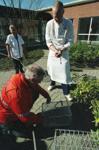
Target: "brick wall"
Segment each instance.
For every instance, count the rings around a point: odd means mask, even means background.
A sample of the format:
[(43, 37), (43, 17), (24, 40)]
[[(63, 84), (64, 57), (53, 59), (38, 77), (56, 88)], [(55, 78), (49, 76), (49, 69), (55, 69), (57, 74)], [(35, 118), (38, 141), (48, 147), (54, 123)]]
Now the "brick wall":
[[(74, 31), (75, 37), (74, 41), (75, 39), (75, 43), (77, 41), (78, 27), (78, 22), (79, 18), (84, 17), (99, 16), (99, 2), (92, 2), (94, 3), (89, 3), (85, 4), (72, 6), (70, 7), (66, 7), (64, 8), (65, 12), (64, 13), (64, 17), (73, 19)], [(51, 10), (47, 12), (49, 12), (51, 15), (52, 11)]]

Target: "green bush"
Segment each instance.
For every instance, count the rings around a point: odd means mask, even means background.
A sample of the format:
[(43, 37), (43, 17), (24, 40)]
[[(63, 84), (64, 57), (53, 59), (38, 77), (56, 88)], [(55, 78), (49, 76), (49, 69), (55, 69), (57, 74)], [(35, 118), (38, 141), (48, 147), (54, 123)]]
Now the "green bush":
[[(79, 114), (80, 113), (84, 113), (84, 118), (88, 117), (88, 114), (91, 114), (89, 115), (90, 117), (86, 119), (88, 120), (89, 118), (91, 128), (93, 128), (94, 125), (94, 128), (99, 127), (99, 80), (94, 77), (88, 76), (89, 75), (78, 76), (78, 74), (76, 78), (76, 74), (74, 77), (74, 81), (75, 79), (77, 84), (75, 89), (73, 90), (71, 90), (71, 94), (73, 98), (73, 104), (75, 104), (80, 108), (76, 108), (80, 110)], [(83, 112), (85, 111), (86, 113)]]
[(90, 105), (92, 100), (99, 100), (99, 80), (93, 77), (87, 76), (88, 75), (84, 75), (80, 77), (78, 78), (80, 79), (78, 79), (76, 88), (72, 91), (71, 92), (73, 99), (75, 102), (88, 104)]
[(99, 100), (96, 100), (91, 102), (91, 107), (90, 108), (92, 109), (92, 113), (94, 116), (94, 120), (96, 127), (99, 127)]
[[(28, 65), (31, 64), (39, 59), (44, 56), (44, 52), (42, 50), (36, 49), (37, 50), (32, 50), (27, 52), (26, 57), (27, 58), (22, 60), (24, 61), (22, 62), (24, 65)], [(6, 57), (2, 58), (0, 60), (0, 70), (8, 70), (13, 68), (13, 64), (12, 60)]]
[(91, 138), (98, 147), (99, 147), (99, 129), (95, 130), (97, 131), (91, 131)]
[(99, 46), (95, 46), (89, 45), (86, 43), (79, 43), (75, 44), (71, 47), (70, 52), (70, 61), (72, 64), (87, 65), (92, 63), (92, 64), (96, 62), (96, 61), (99, 57)]

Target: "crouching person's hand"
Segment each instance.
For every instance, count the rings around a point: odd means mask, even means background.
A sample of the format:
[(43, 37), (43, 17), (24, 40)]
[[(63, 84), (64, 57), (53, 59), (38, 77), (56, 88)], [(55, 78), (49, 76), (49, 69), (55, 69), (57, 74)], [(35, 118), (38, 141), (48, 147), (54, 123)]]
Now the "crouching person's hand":
[(34, 124), (42, 124), (43, 122), (43, 118), (41, 114), (39, 112), (38, 114), (34, 114), (33, 121)]
[(51, 97), (48, 97), (46, 101), (46, 102), (48, 105), (51, 101)]
[(36, 125), (44, 123), (43, 122), (43, 118), (40, 113), (36, 114), (35, 114), (32, 112), (30, 112), (28, 116), (28, 120), (26, 124), (27, 127), (30, 127), (34, 125), (32, 124), (36, 124)]

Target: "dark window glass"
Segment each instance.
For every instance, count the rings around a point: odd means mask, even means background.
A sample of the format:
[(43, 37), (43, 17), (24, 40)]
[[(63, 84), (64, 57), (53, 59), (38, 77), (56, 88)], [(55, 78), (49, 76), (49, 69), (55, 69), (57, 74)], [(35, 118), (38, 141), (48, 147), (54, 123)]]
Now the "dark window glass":
[(90, 41), (99, 41), (99, 35), (90, 35)]
[(89, 33), (90, 22), (90, 18), (80, 18), (79, 21), (79, 26), (78, 33), (86, 33), (84, 34)]
[(92, 23), (92, 28), (90, 29), (92, 29), (91, 33), (98, 34), (99, 34), (99, 17), (94, 17)]
[(88, 35), (78, 35), (78, 40), (88, 40)]

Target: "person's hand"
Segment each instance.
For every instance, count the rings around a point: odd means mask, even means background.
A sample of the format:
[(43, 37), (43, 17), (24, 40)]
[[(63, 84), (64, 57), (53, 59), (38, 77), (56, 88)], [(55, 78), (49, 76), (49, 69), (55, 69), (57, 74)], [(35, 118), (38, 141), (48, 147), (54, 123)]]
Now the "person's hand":
[(28, 128), (32, 128), (33, 124), (33, 123), (34, 122), (30, 121), (26, 123), (25, 122), (25, 126)]
[(61, 49), (61, 52), (63, 52), (65, 48), (64, 45)]
[(60, 57), (62, 53), (62, 52), (63, 51), (59, 50), (55, 52), (55, 56), (58, 57)]
[(48, 104), (51, 102), (51, 98), (49, 96), (46, 101), (47, 105)]

